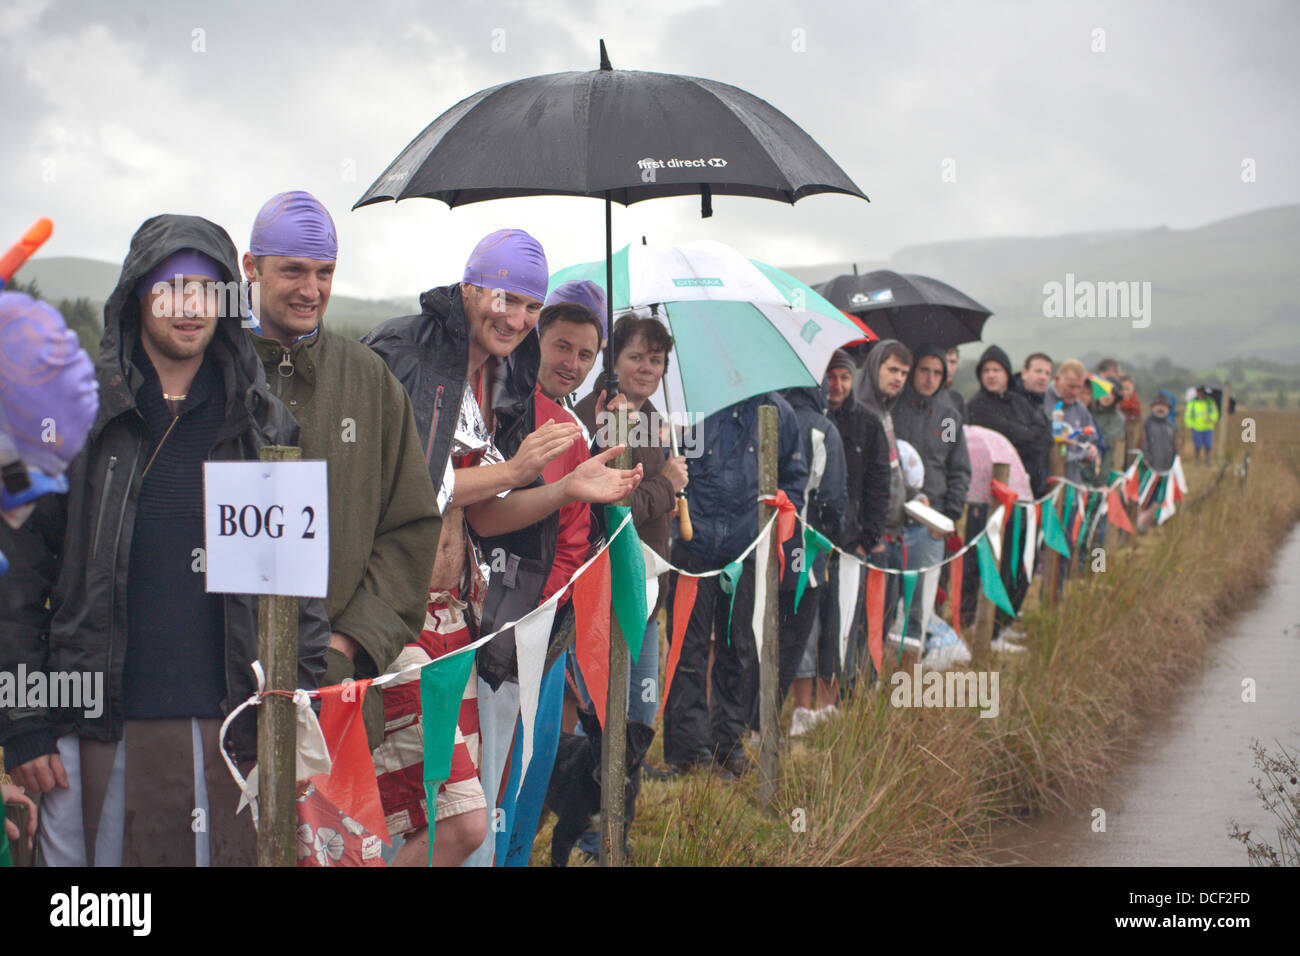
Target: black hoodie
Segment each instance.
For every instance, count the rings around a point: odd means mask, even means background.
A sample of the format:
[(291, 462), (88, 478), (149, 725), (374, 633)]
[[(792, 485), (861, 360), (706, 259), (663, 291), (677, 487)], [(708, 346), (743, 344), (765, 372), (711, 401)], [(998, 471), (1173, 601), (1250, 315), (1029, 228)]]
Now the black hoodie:
[[(9, 767), (56, 750), (55, 739), (68, 732), (99, 741), (120, 740), (125, 717), (123, 680), (128, 634), (128, 568), (148, 447), (137, 398), (146, 376), (132, 359), (140, 336), (140, 307), (135, 284), (171, 254), (186, 248), (203, 252), (222, 266), (224, 281), (238, 279), (234, 246), (224, 229), (199, 217), (166, 215), (149, 218), (134, 235), (117, 286), (105, 305), (105, 327), (96, 368), (100, 394), (99, 412), (81, 453), (68, 468), (69, 494), (43, 497), (26, 525), (16, 533), (0, 522), (0, 547), (14, 562), (0, 597), (0, 670), (14, 671), (21, 663), (27, 671), (104, 673), (103, 713), (91, 718), (84, 709), (0, 708), (0, 737)], [(263, 445), (296, 445), (298, 426), (283, 404), (269, 394), (261, 364), (234, 308), (220, 320), (206, 355), (214, 362), (223, 393), (224, 417), (208, 460), (256, 460)], [(225, 694), (219, 705), (224, 714), (253, 693), (251, 662), (258, 657), (258, 603), (255, 595), (223, 595)], [(330, 630), (319, 598), (300, 600), (298, 686), (314, 689), (323, 673)], [(226, 747), (240, 759), (256, 755), (256, 718), (250, 709), (231, 728)]]
[(1052, 445), (1051, 428), (1042, 414), (1036, 411), (1025, 396), (1011, 385), (1011, 366), (1007, 354), (995, 345), (991, 345), (982, 354), (976, 366), (976, 376), (987, 361), (996, 362), (1007, 371), (1008, 387), (1001, 395), (990, 392), (981, 385), (980, 392), (967, 403), (967, 420), (969, 424), (989, 428), (1005, 436), (1015, 448), (1030, 478), (1031, 486), (1036, 497), (1044, 493), (1047, 464)]

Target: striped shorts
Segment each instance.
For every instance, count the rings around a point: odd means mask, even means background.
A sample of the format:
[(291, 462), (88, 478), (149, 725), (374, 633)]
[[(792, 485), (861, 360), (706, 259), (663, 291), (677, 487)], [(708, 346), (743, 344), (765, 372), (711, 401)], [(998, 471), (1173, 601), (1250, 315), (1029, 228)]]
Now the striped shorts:
[[(390, 833), (405, 834), (426, 827), (429, 821), (423, 778), (424, 739), (421, 717), (419, 670), (414, 670), (384, 687), (385, 737), (373, 754), (380, 795)], [(478, 773), (481, 760), (476, 671), (472, 666), (460, 706), (449, 779), (439, 787), (434, 822), (487, 807)], [(417, 641), (407, 645), (388, 670), (394, 672), (430, 661), (473, 642), (473, 634), (465, 614), (467, 604), (458, 597), (458, 590), (430, 592), (424, 627)]]

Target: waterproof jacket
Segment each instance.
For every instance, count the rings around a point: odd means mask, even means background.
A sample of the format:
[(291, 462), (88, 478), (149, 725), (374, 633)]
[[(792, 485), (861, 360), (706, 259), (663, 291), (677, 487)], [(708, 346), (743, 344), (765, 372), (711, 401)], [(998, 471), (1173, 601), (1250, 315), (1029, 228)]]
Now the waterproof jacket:
[(778, 486), (797, 509), (802, 509), (808, 470), (803, 454), (798, 421), (789, 404), (775, 392), (757, 395), (708, 415), (696, 428), (702, 431), (693, 447), (700, 450), (700, 455), (689, 462), (690, 479), (686, 489), (694, 533), (691, 542), (680, 541), (679, 546), (706, 566), (720, 568), (735, 559), (758, 536), (758, 406), (772, 403), (778, 408)]
[[(275, 339), (248, 333), (263, 363), (272, 394), (281, 399), (300, 422), (303, 458), (327, 461), (329, 489), (329, 581), (325, 606), (334, 630), (353, 639), (360, 647), (352, 674), (331, 671), (331, 680), (380, 675), (424, 626), (427, 592), (441, 528), (434, 488), (426, 473), (410, 400), (383, 362), (360, 343), (323, 327), (286, 348)], [(368, 710), (371, 730), (377, 730), (379, 699)], [(332, 653), (335, 666), (344, 664)]]
[[(1096, 421), (1087, 407), (1078, 401), (1071, 404), (1061, 404), (1065, 422), (1071, 430), (1093, 428), (1092, 437), (1082, 437), (1077, 444), (1067, 445), (1065, 477), (1071, 481), (1082, 483), (1084, 477), (1081, 468), (1085, 458), (1085, 444), (1097, 445), (1100, 457), (1102, 440)], [(1052, 383), (1045, 391), (1043, 403), (1043, 414), (1050, 427), (1055, 406), (1063, 401)]]
[(890, 466), (889, 497), (882, 524), (882, 534), (896, 538), (901, 535), (903, 519), (903, 504), (920, 488), (912, 489), (907, 485), (897, 450), (895, 426), (891, 410), (896, 407), (899, 396), (889, 397), (879, 392), (877, 384), (884, 353), (883, 342), (876, 342), (868, 355), (866, 363), (855, 381), (853, 393), (857, 400), (880, 419), (886, 434)]
[[(999, 395), (981, 387), (980, 391), (967, 404), (967, 423), (988, 428), (1000, 433), (1012, 443), (1027, 471), (1035, 498), (1045, 493), (1048, 459), (1053, 443), (1050, 426), (1039, 412), (1035, 411), (1023, 394), (1009, 387)], [(983, 353), (977, 365), (977, 374), (987, 361), (997, 362), (1006, 370), (1009, 382), (1011, 378), (1010, 362), (1005, 352), (992, 344)]]
[(1025, 398), (1030, 407), (1041, 414), (1043, 410), (1046, 392), (1042, 393), (1036, 393), (1029, 390), (1024, 385), (1021, 371), (1017, 372), (1012, 378), (1009, 390), (1013, 391)]
[[(100, 716), (88, 717), (82, 708), (0, 707), (0, 741), (10, 768), (56, 750), (55, 738), (70, 733), (101, 741), (121, 740), (124, 722), (123, 675), (127, 649), (128, 567), (145, 457), (145, 424), (135, 402), (144, 377), (131, 358), (140, 336), (140, 306), (135, 294), (136, 283), (169, 255), (187, 247), (208, 255), (223, 267), (225, 281), (238, 280), (234, 245), (221, 227), (197, 217), (164, 215), (147, 220), (134, 235), (118, 284), (105, 305), (104, 333), (96, 366), (100, 395), (99, 412), (82, 451), (68, 468), (69, 494), (43, 497), (29, 521), (16, 533), (0, 522), (0, 547), (14, 563), (0, 590), (0, 670), (14, 673), (20, 664), (29, 672), (104, 673), (105, 702)], [(208, 353), (220, 369), (225, 395), (225, 418), (208, 460), (256, 460), (262, 446), (297, 444), (299, 427), (284, 405), (270, 394), (260, 363), (236, 313), (219, 319)], [(258, 601), (255, 595), (223, 595), (226, 694), (219, 707), (226, 714), (256, 690), (251, 663), (258, 657)], [(323, 675), (330, 630), (320, 599), (299, 599), (299, 687), (314, 689)], [(256, 709), (249, 709), (232, 725), (225, 744), (237, 760), (256, 756)]]
[[(840, 540), (847, 503), (847, 470), (843, 442), (836, 426), (826, 415), (825, 392), (819, 388), (806, 387), (786, 390), (783, 394), (793, 409), (798, 421), (804, 456), (809, 468), (809, 475), (805, 491), (805, 501), (801, 513), (809, 524), (833, 542)], [(820, 552), (812, 570), (818, 580), (824, 579), (827, 555)], [(782, 584), (785, 590), (796, 588), (797, 575), (787, 575)], [(794, 540), (801, 538), (797, 531)]]
[(869, 553), (879, 540), (889, 503), (890, 473), (889, 443), (880, 419), (850, 394), (839, 408), (828, 411), (828, 416), (840, 432), (846, 459), (847, 483), (847, 500), (842, 532), (837, 544), (851, 552), (860, 546), (864, 553)]
[(1146, 419), (1143, 425), (1143, 441), (1142, 448), (1145, 464), (1152, 469), (1163, 472), (1172, 467), (1176, 452), (1176, 427), (1171, 417), (1159, 418), (1153, 412)]
[(1117, 468), (1122, 469), (1124, 462), (1118, 458), (1122, 454), (1119, 450), (1123, 443), (1125, 431), (1125, 418), (1118, 404), (1118, 395), (1116, 401), (1105, 407), (1096, 399), (1091, 410), (1100, 432), (1104, 450), (1101, 454), (1098, 481), (1105, 484), (1111, 470)]
[[(897, 437), (910, 443), (920, 455), (925, 472), (922, 490), (933, 507), (955, 521), (960, 519), (964, 511), (971, 478), (970, 462), (963, 431), (964, 415), (952, 397), (953, 393), (945, 387), (947, 374), (944, 349), (923, 347), (915, 353), (915, 366), (892, 411)], [(926, 355), (937, 357), (944, 371), (939, 389), (931, 396), (923, 396), (913, 388), (916, 364)]]
[[(420, 298), (421, 312), (387, 321), (361, 339), (381, 357), (411, 396), (417, 429), (422, 438), (430, 477), (439, 487), (449, 457), (468, 372), (469, 331), (459, 284), (427, 290)], [(534, 525), (508, 534), (489, 538), (476, 537), (486, 561), (508, 571), (490, 575), (480, 628), (484, 635), (510, 621), (519, 619), (538, 606), (554, 561), (559, 525), (559, 512), (553, 512)], [(494, 444), (505, 458), (510, 458), (536, 426), (536, 382), (541, 352), (536, 334), (530, 333), (495, 369), (488, 384), (488, 398), (494, 415)], [(478, 651), (479, 674), (494, 687), (516, 675), (513, 632), (507, 632)], [(540, 475), (531, 485), (544, 484)]]
[(1218, 406), (1212, 398), (1195, 397), (1187, 403), (1184, 415), (1184, 421), (1188, 429), (1194, 431), (1210, 431), (1217, 425), (1220, 415)]

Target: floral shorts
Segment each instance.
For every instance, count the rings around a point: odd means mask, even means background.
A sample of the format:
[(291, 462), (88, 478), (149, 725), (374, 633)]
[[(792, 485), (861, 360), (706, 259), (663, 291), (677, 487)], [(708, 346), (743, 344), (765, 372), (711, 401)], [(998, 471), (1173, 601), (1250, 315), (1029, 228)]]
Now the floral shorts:
[[(423, 778), (424, 743), (420, 697), (420, 671), (413, 668), (472, 643), (472, 631), (466, 616), (467, 605), (455, 590), (430, 592), (424, 627), (417, 641), (407, 645), (389, 668), (390, 673), (413, 667), (410, 673), (384, 686), (385, 738), (373, 754), (381, 799), (390, 833), (406, 834), (428, 826), (429, 818)], [(476, 671), (472, 666), (461, 701), (449, 779), (439, 786), (434, 821), (486, 808), (486, 800), (478, 775), (481, 756)]]

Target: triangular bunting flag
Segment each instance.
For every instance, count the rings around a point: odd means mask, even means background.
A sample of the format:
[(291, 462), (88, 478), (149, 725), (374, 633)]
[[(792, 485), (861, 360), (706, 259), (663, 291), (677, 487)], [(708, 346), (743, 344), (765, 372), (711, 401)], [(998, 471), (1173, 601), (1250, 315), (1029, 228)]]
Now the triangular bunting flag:
[(963, 568), (965, 555), (963, 554), (955, 557), (949, 564), (949, 595), (952, 627), (957, 636), (961, 638), (961, 608), (963, 584)]
[[(907, 626), (910, 616), (910, 611), (917, 580), (917, 571), (903, 571), (902, 575), (903, 595), (903, 623), (900, 635), (897, 663), (901, 663), (903, 648), (903, 640), (907, 635)], [(924, 638), (923, 634), (920, 638), (923, 652)]]
[(868, 629), (867, 636), (868, 649), (877, 673), (883, 677), (883, 612), (885, 592), (885, 573), (869, 566), (865, 591), (865, 609)]
[(1157, 524), (1162, 524), (1174, 514), (1176, 510), (1174, 498), (1176, 486), (1175, 482), (1166, 476), (1162, 492), (1161, 503), (1157, 517)]
[[(423, 779), (427, 804), (431, 817), (435, 808), (438, 789), (449, 777), (457, 725), (466, 686), (475, 658), (473, 651), (465, 650), (426, 664), (420, 671), (420, 693), (424, 750)], [(436, 825), (429, 828), (430, 866), (432, 863)]]
[(743, 563), (739, 560), (735, 560), (723, 567), (720, 573), (719, 586), (723, 593), (729, 595), (729, 604), (727, 633), (726, 638), (729, 646), (731, 642), (731, 623), (739, 580), (743, 572)]
[(1070, 555), (1070, 548), (1061, 525), (1060, 517), (1057, 513), (1054, 501), (1048, 499), (1043, 510), (1043, 543), (1054, 550), (1063, 557), (1068, 559)]
[[(609, 544), (608, 552), (610, 556), (612, 606), (632, 661), (638, 661), (648, 616), (645, 585), (646, 569), (639, 538), (633, 523), (628, 521)], [(606, 505), (607, 528), (616, 528), (631, 511), (628, 506)]]
[(547, 648), (559, 600), (551, 600), (529, 613), (514, 625), (520, 694), (520, 716), (523, 732), (523, 748), (520, 780), (525, 778), (532, 758), (535, 722)]
[(1071, 485), (1065, 485), (1063, 504), (1061, 514), (1062, 527), (1066, 534), (1068, 545), (1072, 546), (1074, 542), (1073, 532), (1075, 527), (1075, 519), (1076, 489)]
[(363, 703), (371, 682), (367, 679), (322, 688), (317, 692), (322, 703), (319, 723), (333, 764), (329, 774), (313, 777), (312, 781), (325, 799), (387, 844), (391, 845), (377, 783), (376, 774), (361, 715)]
[(988, 518), (986, 526), (986, 534), (995, 557), (999, 562), (1001, 559), (1002, 537), (1004, 526), (1005, 507), (1000, 505)]
[(786, 495), (784, 490), (778, 490), (777, 495), (760, 497), (761, 502), (777, 508), (776, 529), (778, 546), (779, 580), (784, 580), (785, 567), (784, 544), (793, 535), (798, 511)]
[(794, 602), (794, 609), (797, 613), (806, 585), (810, 584), (815, 588), (814, 570), (816, 562), (821, 554), (830, 552), (834, 546), (826, 537), (810, 526), (805, 526), (803, 537), (804, 545), (803, 555), (804, 569), (797, 577)]
[(1107, 500), (1107, 511), (1108, 521), (1117, 528), (1126, 532), (1131, 535), (1136, 533), (1129, 519), (1120, 495), (1116, 489), (1112, 488), (1108, 493)]
[(839, 556), (838, 579), (839, 628), (839, 657), (841, 672), (845, 671), (848, 641), (856, 610), (861, 580), (861, 561), (850, 555), (841, 552)]
[(665, 683), (659, 713), (663, 714), (680, 656), (687, 627), (697, 597), (699, 578), (690, 575), (679, 573), (676, 578), (672, 612), (672, 630), (671, 643), (666, 664)]
[(641, 545), (643, 559), (646, 569), (646, 605), (648, 614), (652, 614), (658, 601), (660, 577), (671, 569), (669, 563), (642, 540)]
[(572, 599), (574, 606), (576, 635), (575, 654), (579, 669), (593, 702), (599, 723), (604, 728), (608, 680), (610, 609), (610, 566), (608, 550), (601, 552), (588, 568), (574, 582)]
[(1176, 456), (1171, 467), (1171, 474), (1174, 480), (1177, 491), (1175, 498), (1180, 501), (1187, 491), (1187, 485), (1181, 462), (1180, 457)]
[(1032, 581), (1034, 568), (1038, 547), (1038, 516), (1041, 510), (1041, 506), (1031, 506), (1025, 509), (1026, 526), (1022, 556), (1023, 566), (1025, 571), (1027, 584)]
[(1140, 488), (1140, 483), (1138, 463), (1136, 459), (1133, 464), (1127, 472), (1123, 489), (1123, 493), (1126, 500), (1130, 502), (1137, 500)]
[(1022, 553), (1019, 547), (1021, 539), (1022, 509), (1018, 508), (1012, 508), (1012, 524), (1009, 562), (1011, 575), (1011, 582), (1013, 587), (1017, 586), (1020, 570)]
[[(754, 604), (751, 619), (758, 658), (761, 662), (764, 641), (767, 636), (764, 631), (767, 583), (767, 569), (770, 561), (771, 539), (773, 526), (770, 522), (760, 534), (755, 552)], [(779, 554), (781, 550), (779, 544), (777, 548)]]
[(987, 598), (1009, 615), (1014, 617), (1015, 612), (1001, 580), (997, 563), (992, 554), (990, 545), (986, 539), (982, 538), (976, 544), (980, 575), (981, 585)]
[(1000, 481), (993, 479), (990, 484), (990, 492), (1003, 506), (1003, 522), (1004, 530), (1018, 496), (1012, 488)]

